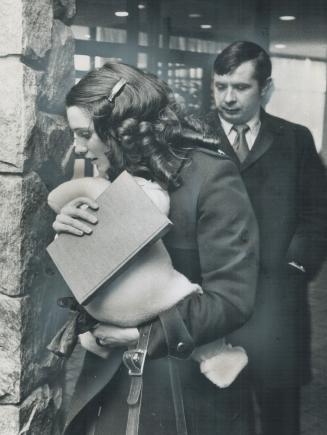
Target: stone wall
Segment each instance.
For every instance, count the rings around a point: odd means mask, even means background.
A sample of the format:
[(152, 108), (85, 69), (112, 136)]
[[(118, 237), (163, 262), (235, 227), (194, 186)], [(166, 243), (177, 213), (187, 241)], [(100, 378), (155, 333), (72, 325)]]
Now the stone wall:
[(44, 435), (56, 433), (56, 418), (61, 402), (60, 368), (54, 365), (45, 346), (66, 316), (56, 305), (56, 298), (66, 293), (67, 289), (55, 271), (44, 249), (53, 237), (51, 226), (54, 217), (46, 202), (48, 191), (61, 181), (60, 162), (71, 138), (64, 116), (64, 96), (74, 80), (73, 54), (74, 44), (69, 24), (75, 13), (75, 0), (0, 0), (0, 177), (0, 326), (0, 435)]

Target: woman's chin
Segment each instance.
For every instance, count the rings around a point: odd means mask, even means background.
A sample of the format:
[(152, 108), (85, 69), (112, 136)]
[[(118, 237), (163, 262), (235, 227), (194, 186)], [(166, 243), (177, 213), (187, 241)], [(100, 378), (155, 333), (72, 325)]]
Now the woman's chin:
[(95, 174), (93, 175), (103, 178), (108, 178), (107, 172), (107, 168), (103, 168), (100, 166), (95, 165), (94, 170), (95, 168)]

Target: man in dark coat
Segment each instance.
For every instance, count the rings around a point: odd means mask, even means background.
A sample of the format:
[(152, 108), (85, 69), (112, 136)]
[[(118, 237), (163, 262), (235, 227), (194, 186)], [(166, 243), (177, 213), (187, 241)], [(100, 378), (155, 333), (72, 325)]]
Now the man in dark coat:
[(263, 435), (299, 435), (300, 386), (310, 379), (310, 322), (307, 298), (307, 285), (319, 269), (326, 254), (327, 238), (327, 185), (324, 168), (317, 154), (311, 134), (307, 128), (267, 114), (262, 108), (271, 86), (271, 62), (267, 53), (256, 44), (242, 41), (233, 43), (218, 55), (214, 64), (214, 95), (217, 109), (206, 116), (210, 132), (217, 134), (224, 139), (222, 145), (239, 164), (241, 173), (258, 220), (260, 236), (260, 268), (255, 311), (250, 321), (230, 337), (232, 342), (244, 346), (249, 356), (249, 367), (260, 410)]

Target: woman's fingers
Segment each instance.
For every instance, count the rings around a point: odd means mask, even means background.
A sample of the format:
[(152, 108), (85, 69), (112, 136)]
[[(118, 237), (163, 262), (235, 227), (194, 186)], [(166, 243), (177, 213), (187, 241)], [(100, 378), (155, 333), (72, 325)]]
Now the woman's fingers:
[(76, 207), (80, 207), (80, 206), (85, 204), (86, 205), (92, 209), (97, 210), (98, 208), (98, 204), (93, 200), (87, 197), (78, 197), (71, 201), (65, 206), (64, 205), (63, 209), (68, 205), (73, 205)]
[(57, 216), (52, 228), (58, 233), (65, 232), (76, 235), (91, 234), (93, 229), (82, 220), (77, 219), (65, 214), (61, 213)]
[(139, 332), (137, 328), (122, 328), (110, 325), (100, 324), (91, 332), (96, 338), (98, 343), (102, 346), (116, 347), (133, 345), (136, 344), (139, 338)]
[(82, 219), (90, 223), (95, 224), (97, 220), (96, 216), (87, 209), (90, 208), (94, 210), (98, 210), (98, 204), (94, 201), (88, 198), (84, 197), (80, 197), (75, 199), (64, 206), (61, 210), (61, 214), (70, 216), (76, 218)]
[(94, 210), (98, 209), (98, 204), (91, 199), (84, 197), (80, 197), (71, 201), (62, 208), (61, 211), (57, 216), (55, 221), (53, 224), (53, 229), (58, 233), (64, 232), (79, 236), (92, 233), (92, 228), (89, 224), (97, 224), (97, 218), (92, 212), (88, 211), (88, 207)]
[(58, 215), (54, 223), (53, 224), (53, 229), (58, 233), (64, 233), (62, 232), (73, 234), (79, 236), (81, 236), (85, 234), (90, 234), (92, 233), (92, 229), (81, 221), (68, 217), (70, 216), (62, 215)]
[(72, 218), (77, 218), (92, 224), (96, 224), (97, 220), (96, 216), (92, 213), (84, 209), (71, 206), (70, 206), (66, 208), (63, 208), (58, 216), (68, 216)]

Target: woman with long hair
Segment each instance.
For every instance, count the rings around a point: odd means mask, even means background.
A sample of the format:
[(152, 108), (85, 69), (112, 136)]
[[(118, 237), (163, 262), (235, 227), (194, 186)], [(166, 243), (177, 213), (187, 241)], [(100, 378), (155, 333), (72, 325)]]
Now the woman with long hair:
[[(240, 327), (250, 316), (254, 303), (257, 272), (257, 255), (258, 237), (256, 223), (247, 195), (236, 166), (219, 147), (219, 142), (207, 137), (200, 122), (183, 116), (174, 100), (172, 92), (164, 82), (131, 66), (118, 63), (109, 63), (89, 73), (72, 88), (66, 99), (68, 122), (74, 134), (75, 153), (82, 154), (95, 166), (99, 176), (113, 180), (124, 170), (157, 183), (169, 193), (172, 229), (163, 239), (176, 269), (202, 288), (202, 293), (194, 293), (147, 324), (145, 328), (122, 328), (107, 324), (99, 324), (91, 332), (95, 344), (111, 349), (109, 359), (104, 359), (92, 353), (92, 346), (84, 346), (89, 349), (76, 387), (64, 434), (173, 435), (252, 434), (251, 401), (245, 374), (241, 374), (231, 386), (220, 390), (200, 372), (198, 364), (190, 357), (195, 347), (214, 341)], [(72, 200), (62, 208), (53, 225), (56, 232), (66, 232), (80, 236), (91, 233), (97, 218), (81, 205), (84, 204), (94, 210), (98, 207), (95, 201), (85, 197)], [(138, 347), (126, 356), (126, 348)], [(122, 355), (129, 371), (122, 362)]]

